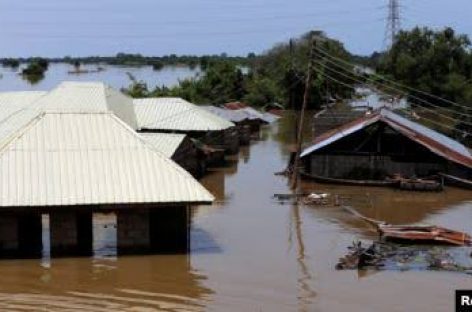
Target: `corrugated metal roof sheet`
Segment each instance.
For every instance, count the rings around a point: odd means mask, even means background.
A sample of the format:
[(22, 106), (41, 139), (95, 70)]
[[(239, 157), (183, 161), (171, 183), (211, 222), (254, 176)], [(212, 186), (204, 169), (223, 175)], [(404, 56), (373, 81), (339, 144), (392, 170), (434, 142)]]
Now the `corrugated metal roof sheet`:
[[(9, 141), (14, 134), (42, 112), (48, 111), (53, 112), (106, 112), (111, 111), (136, 130), (137, 125), (132, 100), (124, 95), (101, 82), (64, 82), (49, 92), (8, 92), (0, 94), (0, 145)], [(9, 103), (15, 103), (22, 107), (19, 109), (11, 108)]]
[(249, 115), (245, 113), (238, 110), (231, 110), (218, 107), (210, 105), (205, 105), (203, 106), (199, 106), (206, 110), (212, 113), (232, 122), (238, 123), (249, 119)]
[(20, 92), (0, 92), (0, 123), (8, 119), (14, 114), (18, 113), (30, 107), (33, 102), (37, 101), (41, 97), (48, 93), (47, 92), (39, 91), (24, 91)]
[(121, 119), (133, 128), (137, 130), (137, 122), (132, 99), (128, 97), (120, 92), (101, 82), (63, 82), (33, 104), (37, 105), (42, 111), (75, 112), (106, 112), (110, 111), (114, 113)]
[(172, 161), (152, 147), (131, 128), (111, 113), (41, 113), (16, 133), (15, 137), (0, 148), (0, 206), (48, 206), (143, 203), (195, 203), (213, 201), (213, 196), (188, 173)]
[(228, 109), (214, 106), (210, 105), (201, 106), (201, 107), (221, 117), (236, 123), (241, 122), (245, 120), (258, 120), (262, 121), (266, 123), (272, 123), (278, 120), (281, 117), (268, 113), (264, 113), (260, 112), (253, 108), (249, 107), (238, 109)]
[(141, 136), (149, 143), (159, 151), (165, 155), (166, 157), (171, 158), (177, 150), (184, 140), (186, 136), (185, 134), (159, 133), (140, 133)]
[(144, 99), (134, 99), (135, 108), (139, 129), (177, 131), (218, 131), (227, 129), (235, 125), (231, 122), (222, 118), (180, 98), (148, 98)]
[(360, 118), (338, 128), (329, 131), (316, 138), (313, 145), (309, 146), (302, 152), (301, 157), (304, 157), (338, 140), (362, 129), (370, 125), (379, 121), (384, 122), (405, 136), (427, 148), (434, 153), (451, 161), (472, 168), (472, 155), (469, 149), (460, 143), (444, 135), (401, 116), (387, 109), (383, 109), (378, 112), (371, 115)]

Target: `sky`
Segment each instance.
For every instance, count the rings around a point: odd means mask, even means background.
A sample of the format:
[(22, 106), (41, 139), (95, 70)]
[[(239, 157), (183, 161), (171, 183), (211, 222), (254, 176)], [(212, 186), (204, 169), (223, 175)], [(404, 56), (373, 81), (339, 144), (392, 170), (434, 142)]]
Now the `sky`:
[[(189, 54), (195, 55), (227, 53), (231, 55), (245, 55), (250, 52), (261, 53), (276, 44), (298, 36), (310, 30), (323, 30), (330, 36), (343, 42), (348, 50), (364, 56), (383, 48), (388, 0), (0, 0), (0, 57), (17, 57), (40, 56), (48, 57), (102, 55), (114, 55), (119, 52), (140, 53), (144, 55)], [(402, 27), (406, 29), (419, 25), (437, 28), (451, 26), (461, 33), (465, 33), (472, 37), (471, 0), (400, 0), (401, 6)]]

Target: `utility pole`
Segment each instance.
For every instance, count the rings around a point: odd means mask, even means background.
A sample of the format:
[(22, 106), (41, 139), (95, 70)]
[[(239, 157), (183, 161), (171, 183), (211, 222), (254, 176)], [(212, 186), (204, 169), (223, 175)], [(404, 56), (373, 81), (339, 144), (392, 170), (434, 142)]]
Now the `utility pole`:
[(300, 160), (301, 151), (303, 140), (304, 116), (306, 108), (309, 98), (309, 94), (312, 78), (312, 72), (314, 68), (315, 54), (316, 45), (315, 34), (312, 34), (312, 40), (308, 66), (305, 84), (305, 88), (304, 93), (302, 106), (300, 112), (298, 123), (298, 129), (296, 145), (296, 150), (295, 157), (292, 169), (291, 185), (292, 189), (296, 189), (298, 182), (298, 175), (299, 171), (298, 168)]
[(396, 37), (401, 28), (400, 5), (399, 0), (389, 0), (388, 7), (388, 11), (387, 22), (385, 31), (384, 44), (384, 48), (387, 49), (391, 47), (395, 43)]

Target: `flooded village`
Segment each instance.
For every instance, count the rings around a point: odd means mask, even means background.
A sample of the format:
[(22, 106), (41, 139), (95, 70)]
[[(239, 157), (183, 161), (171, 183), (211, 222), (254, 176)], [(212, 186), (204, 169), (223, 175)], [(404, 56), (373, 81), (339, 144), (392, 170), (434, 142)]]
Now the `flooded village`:
[[(0, 37), (7, 43), (0, 54), (0, 311), (270, 311), (361, 312), (453, 311), (458, 305), (459, 290), (472, 290), (472, 45), (469, 35), (447, 26), (452, 15), (433, 4), (412, 3), (404, 8), (400, 0), (385, 0), (385, 7), (370, 11), (389, 14), (373, 23), (367, 9), (344, 0), (330, 3), (300, 0), (289, 3), (256, 3), (252, 0), (220, 3), (138, 0), (133, 4), (110, 0), (67, 3), (55, 0), (34, 5), (18, 0), (0, 9)], [(403, 10), (441, 14), (441, 21), (434, 27), (419, 19), (401, 25)], [(341, 17), (345, 13), (363, 19), (353, 22)], [(377, 41), (384, 34), (382, 49)]]
[[(3, 114), (1, 129), (4, 145), (1, 158), (3, 171), (1, 241), (0, 271), (5, 282), (0, 286), (1, 309), (43, 307), (47, 310), (109, 310), (150, 309), (176, 311), (211, 310), (277, 310), (336, 311), (352, 307), (352, 301), (372, 312), (378, 309), (370, 294), (375, 290), (383, 303), (395, 305), (394, 311), (403, 311), (406, 306), (423, 310), (433, 302), (446, 310), (450, 285), (458, 288), (470, 286), (470, 275), (456, 272), (428, 271), (421, 261), (414, 264), (397, 262), (394, 269), (380, 270), (373, 268), (339, 271), (335, 266), (352, 242), (377, 240), (378, 233), (343, 208), (348, 207), (367, 217), (398, 225), (434, 224), (470, 233), (471, 190), (444, 177), (450, 175), (467, 181), (471, 163), (470, 152), (460, 144), (397, 115), (388, 108), (366, 109), (351, 120), (319, 134), (315, 131), (320, 112), (307, 111), (301, 167), (302, 179), (297, 190), (291, 190), (288, 177), (276, 174), (286, 168), (293, 156), (297, 111), (264, 112), (255, 110), (244, 104), (198, 106), (178, 98), (131, 99), (103, 83), (93, 82), (64, 82), (49, 91), (4, 92), (0, 94)], [(414, 189), (401, 191), (399, 179), (428, 176), (431, 180), (436, 172), (441, 190)], [(471, 268), (470, 247), (443, 247), (434, 250), (447, 250), (463, 265)], [(273, 194), (327, 194), (330, 199), (323, 203), (302, 201), (298, 197), (276, 198)], [(416, 293), (414, 302), (406, 295), (424, 284), (430, 285), (428, 291)], [(397, 295), (407, 299), (397, 303)]]

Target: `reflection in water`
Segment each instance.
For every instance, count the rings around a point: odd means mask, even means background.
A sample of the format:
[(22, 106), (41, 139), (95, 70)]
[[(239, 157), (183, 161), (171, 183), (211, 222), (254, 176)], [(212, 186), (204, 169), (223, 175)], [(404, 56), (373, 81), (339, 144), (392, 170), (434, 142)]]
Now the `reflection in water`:
[(188, 257), (178, 256), (148, 256), (144, 257), (125, 257), (112, 260), (70, 259), (53, 260), (49, 269), (38, 267), (37, 263), (30, 261), (8, 261), (0, 262), (0, 273), (2, 280), (0, 287), (0, 309), (12, 309), (21, 307), (35, 309), (42, 307), (48, 310), (60, 310), (75, 309), (95, 311), (109, 311), (152, 308), (173, 311), (202, 311), (209, 295), (213, 292), (201, 285), (202, 276), (191, 269)]
[[(298, 295), (299, 303), (299, 311), (309, 311), (309, 307), (313, 302), (313, 298), (316, 297), (316, 292), (313, 291), (310, 285), (311, 280), (312, 276), (306, 263), (305, 245), (303, 237), (303, 231), (302, 227), (303, 223), (300, 216), (300, 207), (298, 204), (294, 204), (292, 208), (292, 220), (291, 225), (294, 225), (294, 229), (289, 232), (295, 231), (296, 244), (297, 250), (297, 261), (299, 268), (299, 276), (298, 280), (300, 292), (302, 292)], [(291, 243), (292, 238), (292, 234), (290, 234), (289, 243)]]
[[(387, 189), (389, 188), (333, 186), (316, 184), (304, 181), (302, 185), (302, 192), (325, 192), (331, 194), (332, 196), (339, 195), (342, 204), (353, 208), (362, 214), (368, 217), (394, 224), (404, 225), (411, 224), (425, 223), (430, 216), (441, 213), (447, 209), (449, 210), (456, 207), (470, 203), (472, 196), (470, 191), (453, 188), (446, 188), (442, 193), (427, 193), (409, 192)], [(376, 232), (362, 220), (355, 218), (349, 213), (339, 207), (327, 207), (319, 209), (309, 210), (319, 218), (338, 224), (342, 224), (343, 228), (361, 232), (371, 238)], [(451, 228), (468, 232), (471, 231), (470, 225), (456, 222)], [(443, 223), (450, 223), (446, 219), (436, 225), (447, 225)]]

